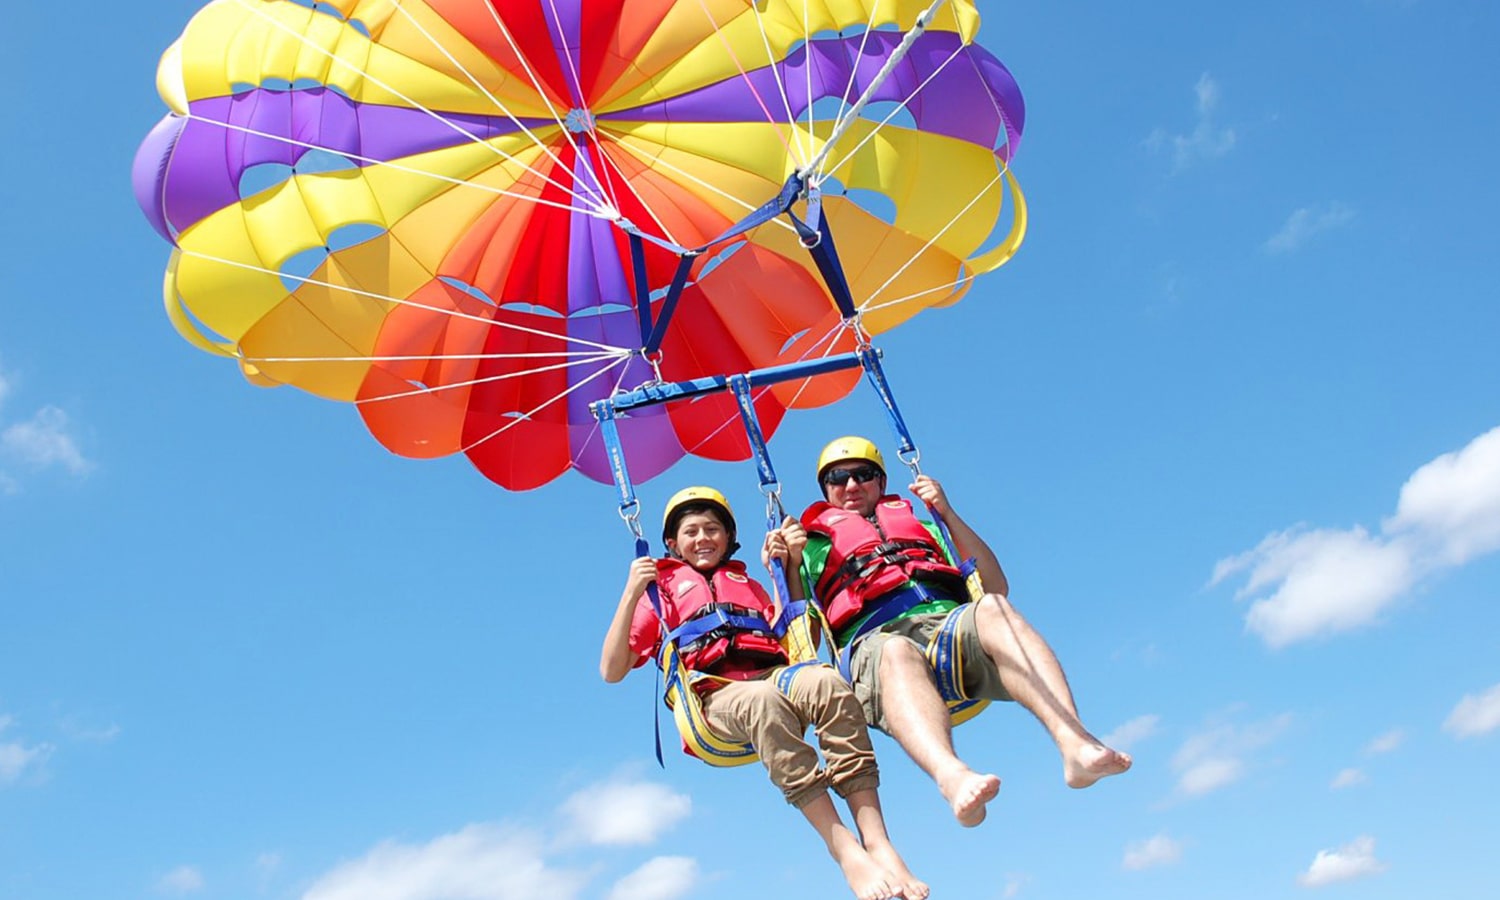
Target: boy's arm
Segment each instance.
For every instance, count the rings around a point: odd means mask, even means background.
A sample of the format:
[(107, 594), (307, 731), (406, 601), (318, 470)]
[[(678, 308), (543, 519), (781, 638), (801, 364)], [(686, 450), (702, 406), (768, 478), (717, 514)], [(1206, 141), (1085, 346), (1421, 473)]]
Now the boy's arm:
[(620, 682), (636, 664), (638, 656), (630, 647), (630, 636), (631, 626), (638, 602), (656, 576), (655, 561), (649, 557), (640, 557), (631, 563), (627, 580), (618, 605), (605, 637), (601, 651), (600, 668), (601, 677), (608, 683)]
[(772, 559), (779, 559), (783, 564), (789, 595), (788, 600), (800, 600), (807, 597), (800, 574), (804, 548), (807, 543), (807, 534), (795, 518), (788, 516), (779, 527), (767, 534), (762, 551), (762, 562), (770, 571)]

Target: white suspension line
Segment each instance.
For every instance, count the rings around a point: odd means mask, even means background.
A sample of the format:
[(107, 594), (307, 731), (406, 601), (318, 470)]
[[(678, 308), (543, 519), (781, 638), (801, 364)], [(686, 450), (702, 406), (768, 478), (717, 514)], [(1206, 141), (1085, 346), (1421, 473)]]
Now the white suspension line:
[(972, 273), (945, 284), (936, 286), (912, 293), (902, 297), (876, 304), (861, 307), (861, 312), (869, 313), (893, 307), (910, 302), (931, 294), (950, 292), (971, 282), (978, 278), (980, 273)]
[[(627, 152), (646, 163), (651, 168), (661, 167), (741, 207), (748, 212), (756, 210), (759, 206), (751, 203), (720, 188), (667, 161), (661, 156), (650, 156), (620, 141), (616, 138), (612, 138), (617, 145)], [(795, 232), (795, 228), (778, 217), (767, 222)]]
[[(561, 127), (561, 133), (575, 153), (575, 157), (582, 157), (579, 145), (574, 139), (565, 122), (565, 117), (556, 109), (529, 61), (521, 51), (507, 27), (501, 18), (493, 0), (485, 0), (485, 5), (502, 36), (521, 65), (527, 77), (538, 96)], [(613, 219), (618, 215), (617, 204), (611, 203), (608, 211), (614, 214), (606, 217)]]
[[(446, 391), (508, 380), (510, 379), (587, 365), (593, 362), (604, 362), (611, 357), (601, 357), (597, 360), (589, 360), (573, 361), (516, 372), (512, 372), (481, 378), (432, 386), (425, 385), (414, 387), (412, 390), (355, 400), (356, 405), (370, 404), (415, 396), (440, 393)], [(602, 371), (608, 371), (608, 366)]]
[(874, 30), (873, 23), (878, 16), (882, 0), (877, 0), (871, 10), (869, 21), (861, 35), (860, 44), (850, 68), (849, 79), (841, 96), (840, 111), (841, 115), (843, 107), (849, 105), (850, 95), (857, 79), (859, 61), (862, 57), (867, 45), (869, 36)]
[[(768, 125), (776, 126), (780, 124), (750, 79), (748, 71), (724, 35), (721, 27), (708, 8), (704, 0), (699, 0), (701, 8), (724, 48), (727, 56), (739, 72), (747, 87), (764, 114)], [(775, 66), (775, 61), (771, 60), (772, 75), (782, 93), (783, 104), (788, 118), (788, 125), (792, 135), (796, 133), (795, 117), (791, 115), (789, 102), (781, 85), (779, 72)], [(776, 134), (790, 157), (801, 159), (802, 154), (788, 141), (787, 135), (777, 126)], [(762, 37), (769, 58), (772, 54), (761, 25)], [(759, 25), (759, 14), (757, 9), (757, 21)]]
[(543, 359), (575, 359), (589, 361), (615, 357), (621, 354), (578, 351), (559, 351), (558, 352), (514, 353), (448, 354), (431, 354), (376, 356), (254, 357), (241, 355), (236, 357), (246, 362), (262, 363), (395, 362), (420, 362), (476, 360)]
[(916, 20), (913, 26), (903, 37), (902, 41), (887, 59), (870, 84), (846, 114), (841, 116), (827, 140), (812, 160), (797, 170), (804, 176), (820, 169), (832, 148), (868, 104), (875, 93), (889, 77), (897, 65), (901, 62), (947, 0), (935, 0)]
[[(831, 168), (835, 171), (850, 160), (883, 128), (890, 123), (895, 116), (908, 108), (911, 102), (966, 48), (961, 43), (958, 48), (951, 54), (920, 83), (893, 109)], [(818, 169), (818, 175), (822, 176), (828, 168), (826, 164)], [(831, 138), (828, 147), (832, 146)]]
[(370, 291), (277, 271), (265, 267), (181, 248), (180, 252), (184, 255), (229, 266), (296, 281), (302, 284), (322, 287), (335, 291), (441, 314), (457, 319), (471, 321), (491, 327), (499, 328), (580, 345), (610, 354), (628, 357), (634, 350), (598, 343), (574, 336), (550, 332), (453, 310), (423, 304), (407, 299), (393, 297)]
[[(303, 35), (278, 21), (274, 17), (251, 5), (249, 0), (233, 0), (239, 5), (270, 24), (276, 29), (292, 36), (306, 47), (349, 69), (473, 142), (512, 162), (520, 162), (513, 157), (453, 121), (448, 119), (359, 67), (319, 46)], [(545, 174), (522, 163), (530, 171), (581, 202), (588, 202), (593, 198), (585, 198)]]
[[(870, 294), (865, 303), (877, 297), (909, 268), (970, 210), (977, 202), (999, 183), (1001, 182), (1009, 170), (1007, 166), (1002, 166), (993, 179), (981, 189), (936, 233), (894, 273), (878, 288)], [(859, 308), (864, 309), (863, 305)]]
[(597, 209), (582, 208), (532, 195), (480, 184), (469, 180), (443, 175), (403, 164), (333, 149), (328, 147), (211, 118), (189, 112), (185, 118), (263, 139), (274, 141), (311, 150), (323, 151), (375, 167), (384, 167), (492, 194), (530, 202), (559, 209), (587, 214), (596, 218), (605, 217)]
[[(507, 118), (511, 121), (544, 153), (561, 169), (565, 168), (564, 164), (547, 143), (542, 141), (487, 88), (427, 29), (411, 13), (406, 10), (402, 0), (389, 0), (410, 23), (414, 27), (466, 77), (473, 86), (483, 94)], [(554, 121), (563, 132), (567, 133), (566, 122), (556, 117), (556, 111), (551, 108), (549, 103), (549, 111), (553, 113)], [(596, 195), (588, 199), (602, 206), (608, 206), (604, 198)]]
[(628, 359), (622, 358), (611, 365), (600, 369), (583, 380), (527, 412), (519, 415), (511, 421), (485, 436), (466, 446), (460, 448), (460, 452), (466, 453), (478, 446), (498, 436), (516, 425), (529, 420), (537, 413), (544, 409), (569, 396), (574, 392), (609, 372), (611, 367), (623, 365)]

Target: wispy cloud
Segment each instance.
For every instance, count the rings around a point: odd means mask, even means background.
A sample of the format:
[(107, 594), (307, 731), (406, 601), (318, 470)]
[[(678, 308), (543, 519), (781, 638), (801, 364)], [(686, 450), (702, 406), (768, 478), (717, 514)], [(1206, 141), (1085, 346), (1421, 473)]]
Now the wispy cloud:
[(1164, 128), (1156, 128), (1146, 140), (1146, 146), (1152, 150), (1172, 152), (1174, 172), (1180, 171), (1199, 161), (1223, 157), (1234, 148), (1237, 138), (1233, 128), (1221, 126), (1216, 121), (1221, 98), (1219, 85), (1208, 73), (1204, 73), (1194, 85), (1196, 122), (1193, 128), (1185, 133), (1174, 133)]
[(569, 833), (590, 844), (603, 845), (642, 845), (651, 843), (691, 813), (691, 798), (658, 783), (632, 781), (613, 781), (593, 785), (576, 792), (563, 802), (560, 810), (570, 821)]
[(1124, 869), (1133, 871), (1173, 864), (1181, 860), (1183, 847), (1180, 842), (1164, 834), (1159, 834), (1148, 839), (1127, 845), (1122, 863)]
[(1196, 797), (1221, 789), (1242, 779), (1253, 767), (1253, 755), (1276, 740), (1291, 723), (1291, 714), (1284, 714), (1265, 720), (1242, 725), (1230, 723), (1213, 725), (1186, 740), (1172, 759), (1172, 767), (1178, 777), (1176, 792), (1179, 796)]
[(340, 865), (317, 880), (303, 895), (303, 900), (428, 900), (435, 897), (452, 897), (467, 900), (531, 900), (541, 897), (558, 900), (575, 899), (587, 879), (583, 873), (550, 866), (540, 834), (493, 824), (475, 824), (419, 845), (385, 841), (360, 858)]
[(196, 893), (203, 890), (205, 886), (205, 880), (198, 868), (188, 865), (181, 865), (164, 875), (157, 883), (157, 892), (172, 895), (186, 895)]
[(1362, 528), (1312, 530), (1299, 526), (1267, 536), (1255, 549), (1217, 562), (1210, 587), (1240, 573), (1249, 573), (1235, 598), (1254, 597), (1246, 617), (1246, 628), (1274, 649), (1315, 637), (1337, 634), (1373, 624), (1422, 579), (1500, 549), (1500, 427), (1481, 435), (1461, 450), (1442, 455), (1418, 469), (1401, 489), (1395, 514), (1383, 522), (1378, 534)]
[[(0, 788), (16, 783), (29, 773), (37, 770), (51, 754), (53, 749), (51, 745), (45, 743), (29, 745), (18, 739), (0, 741)], [(0, 716), (0, 738), (14, 723), (14, 719), (9, 716)]]
[(1330, 784), (1330, 790), (1340, 790), (1350, 788), (1367, 783), (1368, 777), (1363, 771), (1357, 768), (1345, 768), (1336, 775)]
[(1117, 749), (1128, 750), (1155, 734), (1161, 717), (1152, 713), (1131, 719), (1100, 738), (1106, 745)]
[(1347, 226), (1356, 219), (1356, 211), (1338, 201), (1321, 206), (1299, 208), (1292, 212), (1280, 229), (1268, 239), (1263, 246), (1266, 252), (1274, 254), (1290, 253), (1299, 249), (1317, 235)]
[(84, 457), (71, 433), (69, 418), (63, 410), (53, 406), (46, 406), (28, 420), (12, 424), (0, 431), (0, 451), (10, 458), (38, 468), (60, 466), (77, 475), (87, 474), (93, 465)]
[[(73, 427), (66, 412), (55, 406), (49, 405), (41, 408), (27, 420), (6, 422), (9, 416), (0, 419), (0, 495), (11, 495), (21, 492), (22, 483), (15, 471), (6, 471), (6, 466), (21, 466), (31, 469), (61, 467), (76, 476), (85, 475), (95, 467), (84, 455), (73, 432)], [(0, 370), (0, 411), (15, 392), (15, 380)]]
[(1375, 840), (1368, 836), (1360, 836), (1350, 843), (1335, 850), (1320, 850), (1308, 870), (1298, 877), (1298, 882), (1304, 886), (1314, 888), (1377, 874), (1385, 870), (1387, 866), (1375, 857)]
[(1496, 684), (1479, 694), (1465, 695), (1444, 722), (1443, 730), (1461, 739), (1479, 736), (1500, 728), (1500, 684)]
[(664, 856), (652, 859), (618, 881), (608, 895), (608, 900), (677, 900), (692, 893), (699, 881), (698, 863), (693, 858), (677, 856)]
[[(568, 797), (557, 808), (561, 823), (552, 833), (536, 828), (496, 823), (476, 823), (420, 844), (385, 840), (359, 858), (340, 864), (320, 877), (303, 893), (302, 900), (429, 900), (439, 897), (461, 900), (576, 900), (598, 869), (558, 861), (560, 855), (576, 850), (580, 842), (596, 845), (646, 844), (656, 839), (690, 812), (689, 800), (661, 785), (642, 781), (618, 780), (591, 786)], [(661, 856), (649, 860), (613, 885), (606, 895), (612, 900), (674, 900), (692, 893), (701, 881), (697, 862), (689, 857)], [(279, 855), (266, 855), (258, 863), (266, 879), (281, 865)]]
[(1389, 753), (1399, 748), (1405, 737), (1404, 732), (1399, 729), (1394, 729), (1379, 736), (1371, 741), (1366, 747), (1364, 751), (1367, 755), (1379, 755)]

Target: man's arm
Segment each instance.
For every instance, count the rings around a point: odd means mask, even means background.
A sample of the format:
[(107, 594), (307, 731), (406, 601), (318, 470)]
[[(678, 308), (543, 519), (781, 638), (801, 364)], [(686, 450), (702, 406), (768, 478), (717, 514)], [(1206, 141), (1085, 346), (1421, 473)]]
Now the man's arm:
[(1008, 596), (1009, 588), (1008, 581), (996, 556), (990, 547), (953, 508), (940, 484), (929, 476), (921, 475), (909, 488), (916, 496), (940, 515), (947, 526), (957, 550), (961, 558), (973, 557), (982, 583), (986, 592)]

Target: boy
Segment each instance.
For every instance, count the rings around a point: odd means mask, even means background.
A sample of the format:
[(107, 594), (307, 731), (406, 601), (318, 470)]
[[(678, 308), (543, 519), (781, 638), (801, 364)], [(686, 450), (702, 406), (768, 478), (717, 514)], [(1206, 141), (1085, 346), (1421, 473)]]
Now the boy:
[[(849, 686), (827, 666), (802, 666), (782, 694), (776, 676), (789, 660), (768, 627), (724, 625), (678, 648), (686, 665), (701, 676), (695, 683), (708, 724), (723, 738), (753, 744), (772, 781), (817, 831), (858, 900), (926, 900), (929, 888), (910, 873), (887, 837), (877, 792), (878, 772), (863, 714)], [(774, 623), (777, 611), (762, 586), (746, 576), (744, 564), (729, 558), (737, 547), (733, 514), (723, 495), (712, 488), (692, 487), (674, 494), (664, 513), (663, 536), (669, 555), (663, 559), (639, 558), (631, 562), (627, 581), (601, 650), (600, 675), (613, 684), (657, 653), (664, 633), (713, 610), (730, 611), (739, 622), (756, 619)], [(762, 560), (778, 559), (793, 572), (800, 563), (802, 541), (775, 530), (767, 537)], [(830, 786), (846, 800), (859, 838), (844, 825), (827, 791)], [(826, 758), (826, 768), (802, 735), (811, 724)], [(645, 594), (653, 580), (658, 586), (662, 610), (660, 620)]]

